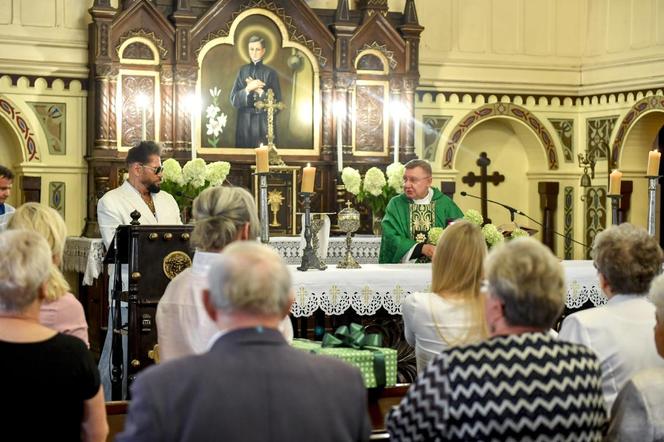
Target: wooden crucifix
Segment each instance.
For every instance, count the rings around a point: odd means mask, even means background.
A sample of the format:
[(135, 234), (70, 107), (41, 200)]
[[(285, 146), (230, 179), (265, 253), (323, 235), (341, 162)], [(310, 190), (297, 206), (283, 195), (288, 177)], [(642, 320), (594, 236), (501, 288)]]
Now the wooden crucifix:
[(486, 152), (481, 152), (476, 164), (480, 167), (480, 175), (478, 176), (471, 172), (462, 177), (462, 182), (473, 188), (475, 183), (480, 183), (481, 211), (483, 217), (486, 223), (492, 223), (488, 216), (487, 202), (488, 194), (487, 184), (490, 182), (496, 186), (505, 180), (505, 176), (496, 171), (494, 171), (492, 175), (488, 175), (487, 169), (491, 161), (488, 157)]

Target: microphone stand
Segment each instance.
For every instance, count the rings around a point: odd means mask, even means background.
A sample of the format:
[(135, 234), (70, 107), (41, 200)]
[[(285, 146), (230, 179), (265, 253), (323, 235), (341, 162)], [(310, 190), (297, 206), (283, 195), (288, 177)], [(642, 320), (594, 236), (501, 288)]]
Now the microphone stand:
[[(467, 196), (478, 199), (482, 200), (482, 199), (500, 206), (506, 209), (510, 212), (510, 218), (511, 222), (515, 222), (515, 215), (517, 214), (522, 216), (533, 222), (544, 229), (544, 225), (540, 222), (534, 219), (525, 213), (505, 204), (486, 198), (482, 198), (475, 195), (469, 194), (466, 192), (460, 192), (461, 196)], [(586, 248), (589, 248), (589, 246), (581, 242), (553, 230), (553, 233), (567, 240), (569, 240)]]

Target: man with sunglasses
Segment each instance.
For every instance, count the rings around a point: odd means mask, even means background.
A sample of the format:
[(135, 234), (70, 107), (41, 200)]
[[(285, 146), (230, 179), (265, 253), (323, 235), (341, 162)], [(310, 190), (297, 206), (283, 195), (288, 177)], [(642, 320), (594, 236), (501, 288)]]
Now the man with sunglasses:
[[(98, 222), (103, 241), (107, 251), (113, 239), (118, 225), (129, 225), (132, 220), (130, 214), (135, 210), (142, 214), (138, 221), (142, 225), (165, 224), (181, 224), (180, 211), (175, 199), (165, 191), (159, 191), (162, 177), (161, 150), (159, 144), (153, 141), (142, 141), (129, 150), (126, 157), (127, 177), (121, 186), (105, 193), (98, 203), (97, 208)], [(106, 400), (111, 400), (111, 383), (110, 364), (112, 341), (112, 326), (105, 339), (99, 363), (100, 376)], [(128, 268), (123, 263), (121, 276), (123, 291), (128, 284)], [(127, 303), (122, 301), (122, 324), (127, 322)], [(123, 399), (126, 386), (126, 370), (127, 364), (125, 358), (123, 378)], [(127, 337), (123, 335), (123, 355), (127, 354)], [(109, 280), (114, 281), (114, 268), (109, 266)], [(113, 324), (110, 308), (109, 310), (109, 324)], [(109, 305), (112, 305), (109, 292)]]
[(162, 179), (161, 152), (160, 146), (155, 141), (143, 141), (127, 152), (126, 162), (127, 166), (127, 178), (121, 186), (108, 192), (99, 200), (97, 208), (99, 225), (103, 240), (107, 250), (113, 238), (118, 225), (128, 225), (132, 220), (130, 215), (135, 209), (142, 214), (138, 220), (141, 225), (162, 224), (182, 224), (178, 205), (173, 197), (166, 192), (160, 192), (160, 184)]
[(428, 262), (433, 258), (435, 246), (426, 242), (429, 229), (433, 227), (445, 227), (449, 221), (463, 217), (463, 213), (453, 201), (437, 189), (432, 187), (432, 170), (430, 164), (425, 160), (415, 159), (406, 163), (403, 180), (405, 192), (392, 198), (388, 204), (382, 222), (382, 235), (379, 263), (404, 263), (413, 260), (419, 262)]

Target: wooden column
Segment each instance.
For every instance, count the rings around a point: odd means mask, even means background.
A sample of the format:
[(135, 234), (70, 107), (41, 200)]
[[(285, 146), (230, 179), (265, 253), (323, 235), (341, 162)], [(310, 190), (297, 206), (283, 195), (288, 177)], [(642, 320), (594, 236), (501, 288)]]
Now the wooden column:
[(547, 246), (555, 253), (555, 243), (554, 239), (555, 229), (555, 215), (557, 207), (557, 199), (559, 192), (559, 182), (540, 182), (538, 185), (538, 192), (540, 196), (540, 207), (543, 211), (542, 222), (542, 242)]

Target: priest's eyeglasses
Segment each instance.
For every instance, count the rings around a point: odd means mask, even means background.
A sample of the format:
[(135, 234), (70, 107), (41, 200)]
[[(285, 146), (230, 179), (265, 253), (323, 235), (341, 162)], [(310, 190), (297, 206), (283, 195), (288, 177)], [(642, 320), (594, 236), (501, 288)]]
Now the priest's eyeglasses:
[(419, 177), (410, 177), (404, 176), (403, 179), (403, 183), (408, 183), (417, 184), (420, 182), (431, 178), (431, 176), (423, 177), (417, 178)]
[(143, 164), (141, 164), (142, 167), (150, 169), (157, 175), (161, 173), (163, 170), (163, 166), (159, 166), (155, 167)]

